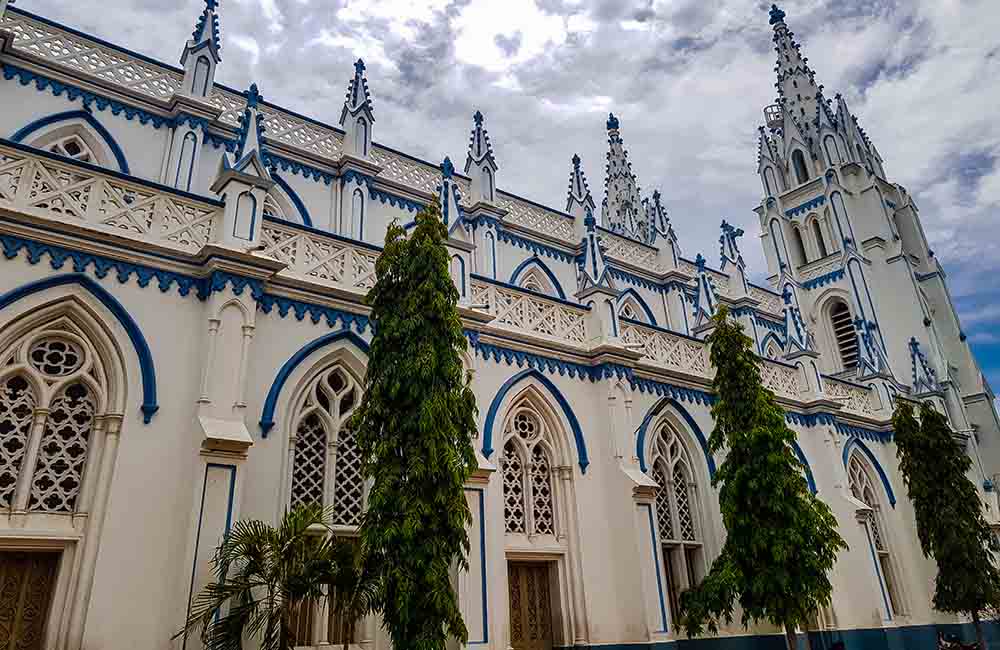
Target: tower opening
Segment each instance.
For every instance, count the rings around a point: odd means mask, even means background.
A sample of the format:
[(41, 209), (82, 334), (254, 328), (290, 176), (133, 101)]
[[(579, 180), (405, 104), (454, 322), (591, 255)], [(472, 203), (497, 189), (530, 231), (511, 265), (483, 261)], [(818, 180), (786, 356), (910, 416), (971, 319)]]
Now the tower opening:
[(832, 328), (843, 366), (844, 371), (857, 368), (859, 349), (852, 316), (848, 305), (842, 300), (837, 300), (830, 310)]
[(792, 161), (797, 181), (800, 184), (806, 183), (810, 178), (804, 154), (801, 150), (796, 150), (792, 156)]

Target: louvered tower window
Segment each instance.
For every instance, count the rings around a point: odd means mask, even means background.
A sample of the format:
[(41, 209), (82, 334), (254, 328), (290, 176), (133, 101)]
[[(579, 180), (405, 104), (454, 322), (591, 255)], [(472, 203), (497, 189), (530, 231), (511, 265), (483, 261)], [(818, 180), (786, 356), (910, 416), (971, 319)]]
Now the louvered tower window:
[(859, 354), (858, 343), (852, 316), (848, 305), (843, 301), (836, 301), (831, 310), (831, 322), (835, 339), (840, 355), (844, 370), (851, 370), (857, 367)]

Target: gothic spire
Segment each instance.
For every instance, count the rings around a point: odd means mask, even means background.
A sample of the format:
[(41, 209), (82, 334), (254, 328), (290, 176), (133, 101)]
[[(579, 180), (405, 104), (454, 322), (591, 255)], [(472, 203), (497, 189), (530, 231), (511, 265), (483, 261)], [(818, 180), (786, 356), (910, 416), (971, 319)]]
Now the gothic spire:
[(707, 270), (705, 258), (699, 253), (696, 258), (695, 262), (697, 270), (697, 290), (694, 308), (695, 321), (694, 325), (695, 329), (708, 324), (715, 312), (718, 301)]
[(263, 116), (259, 110), (259, 106), (263, 99), (257, 86), (254, 82), (244, 94), (246, 105), (243, 113), (240, 117), (237, 147), (233, 155), (227, 154), (223, 156), (223, 166), (239, 172), (249, 173), (266, 178), (270, 178), (262, 148), (262, 138), (265, 130)]
[(651, 198), (644, 199), (643, 203), (646, 214), (646, 219), (650, 226), (650, 236), (648, 241), (651, 244), (655, 243), (657, 237), (661, 237), (666, 240), (676, 242), (676, 236), (673, 230), (666, 210), (661, 201), (661, 195), (658, 190), (654, 190)]
[(786, 340), (784, 348), (785, 357), (803, 352), (815, 352), (815, 345), (812, 335), (807, 329), (793, 295), (790, 286), (786, 286), (782, 296), (784, 304), (784, 315), (786, 334)]
[(585, 175), (581, 167), (581, 158), (575, 153), (572, 159), (572, 168), (568, 190), (566, 211), (578, 218), (585, 216), (588, 211), (592, 212), (596, 206), (591, 194)]
[(614, 283), (610, 276), (602, 247), (597, 233), (596, 220), (589, 208), (584, 219), (586, 230), (583, 240), (583, 261), (578, 278), (578, 291), (582, 292), (592, 288), (600, 288), (614, 290)]
[(813, 124), (820, 109), (820, 102), (824, 102), (822, 95), (822, 87), (816, 84), (814, 71), (808, 66), (808, 58), (802, 55), (799, 45), (785, 22), (786, 13), (773, 4), (770, 13), (770, 23), (774, 29), (773, 40), (777, 57), (775, 69), (777, 77), (778, 104), (784, 107), (803, 133), (808, 138), (815, 134)]
[(217, 12), (218, 4), (217, 0), (205, 0), (205, 7), (192, 34), (191, 39), (187, 41), (180, 60), (185, 72), (183, 87), (184, 92), (195, 97), (208, 97), (213, 87), (216, 66), (221, 62), (221, 45), (219, 23)]
[(495, 173), (498, 168), (494, 155), (491, 142), (487, 131), (483, 125), (484, 119), (483, 115), (478, 109), (473, 116), (474, 124), (471, 134), (468, 152), (464, 170), (470, 177), (471, 200), (474, 205), (480, 201), (491, 203), (495, 202)]
[(455, 168), (450, 158), (446, 156), (440, 166), (442, 175), (440, 184), (437, 189), (439, 198), (441, 215), (450, 235), (458, 229), (462, 221), (462, 213), (460, 205), (461, 196), (459, 192), (459, 188), (454, 178)]
[(345, 150), (348, 154), (361, 158), (367, 158), (371, 147), (372, 135), (372, 126), (375, 120), (373, 112), (373, 105), (366, 78), (364, 74), (366, 68), (363, 60), (358, 59), (354, 66), (354, 75), (349, 84), (339, 123), (345, 129)]
[(612, 231), (647, 244), (651, 238), (651, 229), (644, 210), (637, 180), (631, 169), (630, 163), (619, 132), (619, 120), (611, 113), (607, 121), (609, 149), (607, 156), (605, 183), (605, 197), (602, 203), (602, 224)]

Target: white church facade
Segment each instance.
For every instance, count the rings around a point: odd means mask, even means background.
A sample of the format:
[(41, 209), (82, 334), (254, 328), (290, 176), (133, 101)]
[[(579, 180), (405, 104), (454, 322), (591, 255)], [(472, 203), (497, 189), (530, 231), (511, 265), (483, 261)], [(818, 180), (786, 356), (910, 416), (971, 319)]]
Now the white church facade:
[[(760, 230), (770, 274), (768, 287), (752, 283), (740, 252), (742, 231), (722, 222), (718, 265), (712, 251), (685, 251), (657, 193), (641, 190), (625, 149), (626, 127), (609, 115), (603, 201), (598, 205), (583, 172), (598, 165), (566, 153), (570, 183), (565, 205), (546, 207), (505, 191), (482, 113), (476, 113), (464, 166), (420, 160), (375, 141), (375, 99), (362, 62), (343, 66), (348, 92), (338, 125), (327, 125), (265, 101), (256, 85), (241, 93), (214, 81), (221, 59), (217, 2), (208, 0), (177, 68), (99, 39), (0, 1), (0, 648), (102, 650), (198, 648), (197, 637), (172, 639), (210, 574), (212, 551), (234, 521), (245, 517), (274, 521), (292, 504), (318, 501), (335, 507), (337, 534), (353, 534), (366, 502), (356, 447), (345, 422), (359, 401), (373, 326), (364, 303), (388, 222), (412, 223), (415, 212), (440, 196), (479, 412), (478, 470), (465, 489), (472, 512), (470, 569), (455, 577), (472, 648), (740, 649), (785, 647), (778, 629), (728, 626), (716, 636), (687, 640), (675, 624), (679, 593), (703, 577), (725, 538), (712, 478), (720, 459), (708, 453), (712, 370), (704, 340), (708, 318), (726, 304), (759, 349), (763, 377), (786, 411), (810, 486), (833, 509), (848, 545), (832, 572), (833, 601), (805, 631), (816, 650), (842, 640), (848, 649), (931, 648), (938, 630), (961, 630), (962, 621), (931, 609), (935, 565), (922, 556), (896, 457), (890, 416), (895, 395), (936, 402), (966, 443), (989, 521), (1000, 524), (993, 476), (1000, 472), (1000, 430), (992, 394), (969, 348), (911, 195), (888, 179), (881, 156), (842, 98), (826, 100), (778, 8), (771, 9), (780, 100), (768, 109), (759, 140)], [(387, 650), (389, 642), (375, 619), (359, 624), (353, 648)], [(325, 611), (315, 612), (306, 648), (337, 642)]]

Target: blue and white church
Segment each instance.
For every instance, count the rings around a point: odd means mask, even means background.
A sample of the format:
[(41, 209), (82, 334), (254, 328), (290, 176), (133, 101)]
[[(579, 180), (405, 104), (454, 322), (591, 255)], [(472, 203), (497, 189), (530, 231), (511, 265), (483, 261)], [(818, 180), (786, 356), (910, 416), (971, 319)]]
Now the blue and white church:
[[(753, 282), (741, 251), (745, 232), (722, 221), (718, 251), (685, 249), (679, 220), (664, 209), (671, 188), (642, 188), (626, 151), (627, 120), (609, 115), (602, 197), (592, 192), (585, 173), (600, 169), (568, 151), (566, 204), (540, 205), (503, 188), (502, 167), (482, 112), (471, 117), (469, 148), (441, 161), (422, 161), (375, 139), (378, 87), (361, 61), (340, 63), (347, 92), (338, 124), (326, 124), (266, 101), (267, 88), (231, 89), (215, 81), (222, 58), (218, 0), (207, 0), (176, 66), (154, 60), (0, 0), (0, 648), (59, 650), (197, 649), (197, 637), (174, 637), (210, 574), (213, 549), (237, 519), (274, 520), (296, 503), (334, 506), (336, 535), (354, 536), (367, 499), (355, 439), (346, 424), (361, 395), (373, 325), (364, 302), (389, 222), (411, 223), (420, 208), (440, 200), (478, 407), (477, 470), (465, 488), (471, 513), (469, 569), (454, 575), (471, 647), (486, 650), (784, 648), (777, 628), (728, 626), (712, 637), (688, 639), (676, 629), (679, 594), (704, 577), (726, 536), (711, 479), (722, 458), (709, 452), (712, 369), (704, 340), (715, 312), (725, 304), (755, 343), (765, 382), (784, 407), (809, 486), (831, 507), (848, 544), (832, 572), (833, 600), (801, 633), (817, 650), (843, 640), (847, 649), (932, 648), (937, 631), (968, 631), (968, 622), (932, 609), (935, 564), (922, 555), (896, 456), (890, 415), (896, 398), (931, 401), (944, 412), (969, 454), (986, 517), (1000, 527), (995, 475), (1000, 473), (1000, 427), (989, 388), (956, 316), (942, 267), (928, 246), (912, 195), (891, 180), (878, 149), (840, 95), (828, 99), (777, 6), (769, 12), (777, 61), (777, 102), (766, 108), (756, 153), (761, 191), (756, 211), (768, 266), (766, 287)], [(344, 638), (330, 612), (319, 606), (296, 622), (303, 649), (347, 643), (356, 650), (389, 650), (380, 622), (371, 616)]]

